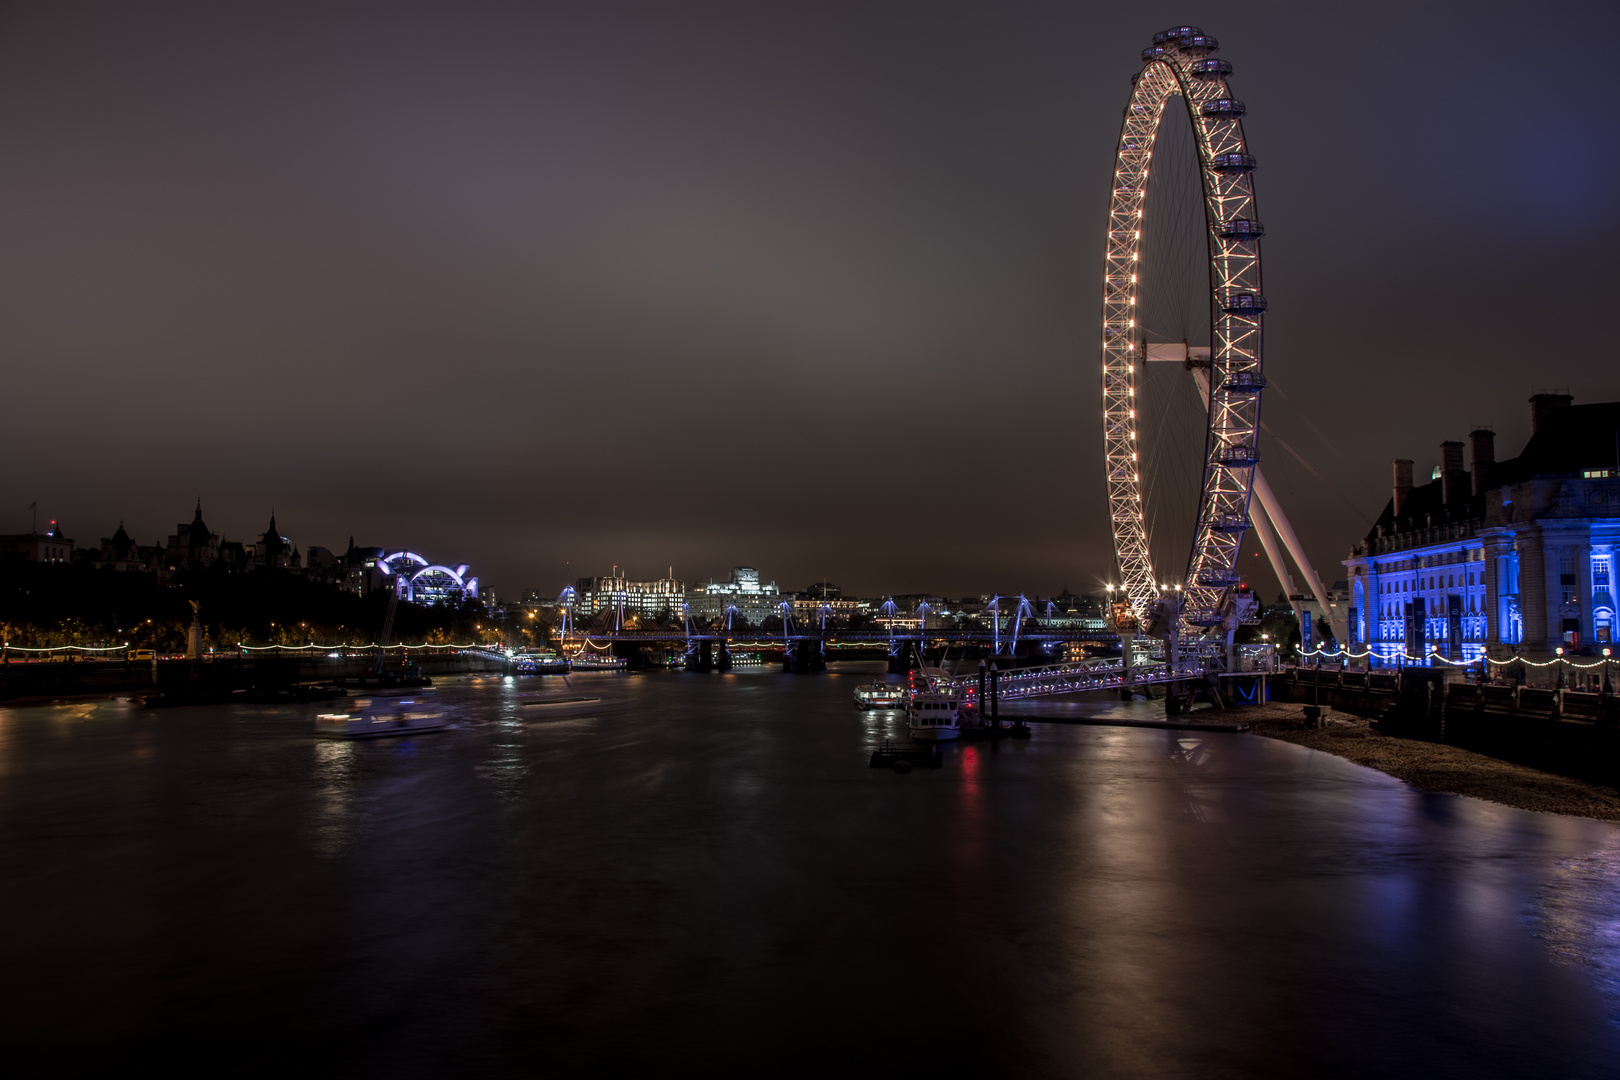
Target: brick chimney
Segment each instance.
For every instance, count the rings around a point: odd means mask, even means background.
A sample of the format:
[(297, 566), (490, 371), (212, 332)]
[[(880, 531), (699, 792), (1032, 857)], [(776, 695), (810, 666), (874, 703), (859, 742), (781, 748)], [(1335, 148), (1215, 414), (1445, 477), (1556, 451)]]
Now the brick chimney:
[(1441, 459), (1442, 502), (1449, 506), (1454, 500), (1464, 496), (1467, 473), (1464, 467), (1464, 445), (1461, 441), (1450, 440), (1440, 443)]
[(1494, 462), (1494, 430), (1483, 426), (1469, 433), (1472, 446), (1472, 466), (1473, 474), (1472, 493), (1477, 496), (1483, 493), (1487, 475)]
[(1394, 459), (1393, 466), (1394, 473), (1393, 500), (1393, 515), (1399, 517), (1406, 499), (1413, 487), (1413, 461), (1409, 459)]
[(1538, 431), (1542, 422), (1550, 412), (1557, 408), (1570, 405), (1574, 402), (1574, 397), (1566, 392), (1543, 391), (1534, 394), (1530, 397), (1532, 436)]

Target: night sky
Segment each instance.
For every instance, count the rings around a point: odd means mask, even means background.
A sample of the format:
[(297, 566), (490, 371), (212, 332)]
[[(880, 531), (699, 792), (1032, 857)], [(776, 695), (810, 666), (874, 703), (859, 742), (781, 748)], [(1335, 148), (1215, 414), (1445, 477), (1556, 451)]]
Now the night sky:
[(1220, 37), (1257, 157), (1267, 296), (1268, 421), (1357, 507), (1271, 449), (1266, 468), (1327, 577), (1388, 496), (1390, 457), (1411, 456), (1426, 477), (1441, 440), (1494, 424), (1501, 458), (1523, 445), (1532, 388), (1567, 387), (1580, 402), (1620, 398), (1614, 331), (1620, 142), (1607, 47), (1620, 33), (1615, 4), (842, 4), (329, 5), (8, 4), (0, 16), (0, 340), (6, 376), (0, 531), (27, 531), (32, 500), (83, 546), (125, 524), (141, 544), (160, 543), (200, 496), (211, 528), (250, 542), (273, 510), (296, 544), (406, 546), (473, 570), (505, 594), (620, 567), (700, 581), (746, 562), (790, 589), (827, 576), (853, 592), (1044, 592), (1098, 587), (1113, 571), (1102, 479), (1097, 341), (1108, 177), (1129, 79), (1154, 31), (1186, 20)]

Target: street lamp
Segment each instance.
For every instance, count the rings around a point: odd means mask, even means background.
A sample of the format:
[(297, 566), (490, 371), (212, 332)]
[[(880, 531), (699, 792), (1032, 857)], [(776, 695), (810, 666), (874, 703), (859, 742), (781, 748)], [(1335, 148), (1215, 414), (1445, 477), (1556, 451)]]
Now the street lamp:
[(1612, 653), (1611, 648), (1607, 646), (1602, 649), (1602, 655), (1604, 659), (1604, 675), (1602, 689), (1603, 694), (1608, 694), (1612, 693), (1612, 686), (1610, 678), (1609, 666)]
[(1558, 666), (1557, 688), (1561, 690), (1565, 687), (1565, 650), (1561, 645), (1555, 649)]

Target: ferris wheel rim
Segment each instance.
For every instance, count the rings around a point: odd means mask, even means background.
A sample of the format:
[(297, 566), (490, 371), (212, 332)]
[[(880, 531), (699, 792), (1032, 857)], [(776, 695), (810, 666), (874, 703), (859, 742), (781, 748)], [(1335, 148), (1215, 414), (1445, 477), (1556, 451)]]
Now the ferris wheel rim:
[(1180, 618), (1191, 625), (1211, 625), (1226, 591), (1236, 583), (1236, 558), (1250, 523), (1249, 505), (1257, 463), (1260, 399), (1264, 387), (1262, 329), (1266, 303), (1261, 285), (1260, 227), (1253, 184), (1254, 160), (1240, 121), (1247, 108), (1229, 89), (1230, 63), (1210, 58), (1218, 44), (1196, 26), (1162, 31), (1143, 53), (1143, 68), (1133, 79), (1116, 149), (1104, 267), (1102, 330), (1103, 435), (1110, 517), (1121, 591), (1135, 617), (1143, 620), (1166, 586), (1150, 555), (1138, 451), (1137, 395), (1138, 331), (1135, 315), (1144, 218), (1153, 149), (1170, 97), (1181, 96), (1192, 126), (1202, 184), (1211, 328), (1210, 358), (1200, 380), (1206, 403), (1205, 452), (1196, 526), (1182, 582), (1169, 586), (1180, 598)]

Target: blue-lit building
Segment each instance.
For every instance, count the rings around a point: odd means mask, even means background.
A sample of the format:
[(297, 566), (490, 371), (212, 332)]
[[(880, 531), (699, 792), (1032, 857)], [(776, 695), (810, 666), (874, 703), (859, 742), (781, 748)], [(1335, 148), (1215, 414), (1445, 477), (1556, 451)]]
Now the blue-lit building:
[(1370, 531), (1347, 560), (1352, 651), (1371, 650), (1374, 665), (1430, 664), (1432, 653), (1454, 662), (1521, 655), (1532, 660), (1545, 659), (1560, 647), (1572, 655), (1610, 646), (1617, 634), (1613, 560), (1620, 545), (1620, 402), (1576, 406), (1568, 394), (1542, 393), (1531, 397), (1532, 436), (1518, 457), (1496, 462), (1491, 430), (1472, 431), (1472, 467), (1464, 469), (1462, 441), (1441, 443), (1441, 460), (1427, 484), (1414, 485), (1412, 460), (1395, 460), (1393, 496)]
[(427, 605), (442, 603), (454, 606), (479, 596), (478, 578), (469, 575), (466, 563), (453, 567), (434, 563), (413, 551), (398, 551), (376, 559), (374, 569), (386, 581), (391, 582), (399, 598), (410, 602)]

